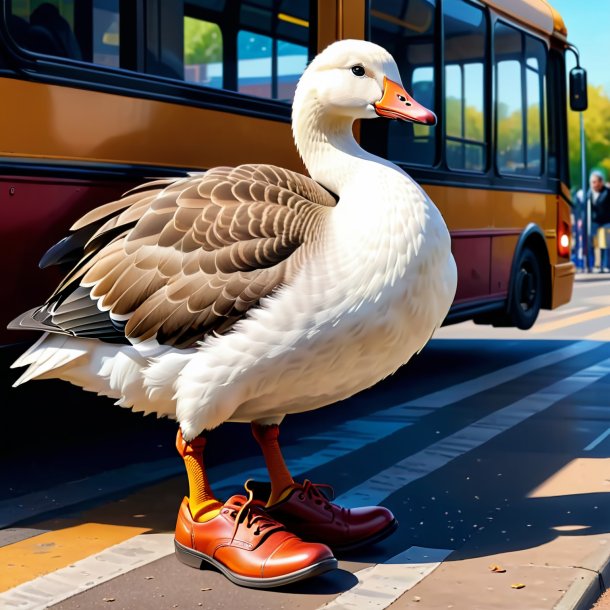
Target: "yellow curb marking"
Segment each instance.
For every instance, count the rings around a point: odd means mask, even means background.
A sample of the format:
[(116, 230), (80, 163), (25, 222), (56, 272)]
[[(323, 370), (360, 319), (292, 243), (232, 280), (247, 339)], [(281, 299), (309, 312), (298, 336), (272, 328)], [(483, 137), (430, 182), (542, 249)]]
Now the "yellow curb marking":
[(4, 591), (37, 577), (67, 566), (71, 564), (142, 533), (149, 532), (150, 528), (143, 528), (92, 523), (88, 523), (46, 533), (0, 548), (0, 591)]

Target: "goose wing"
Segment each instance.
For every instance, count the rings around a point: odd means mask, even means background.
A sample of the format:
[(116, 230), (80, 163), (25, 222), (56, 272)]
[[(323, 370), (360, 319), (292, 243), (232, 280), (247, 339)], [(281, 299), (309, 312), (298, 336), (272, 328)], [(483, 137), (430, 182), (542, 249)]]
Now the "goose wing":
[(244, 165), (233, 168), (219, 167), (200, 175), (152, 182), (127, 193), (122, 199), (94, 209), (72, 226), (73, 233), (50, 250), (40, 263), (45, 264), (77, 260), (75, 265), (44, 305), (23, 314), (11, 324), (11, 328), (31, 328), (113, 341), (137, 343), (150, 339), (179, 347), (187, 347), (214, 331), (220, 333), (227, 330), (263, 297), (268, 295), (286, 280), (289, 258), (297, 265), (305, 258), (292, 256), (304, 245), (315, 241), (329, 211), (336, 203), (335, 198), (315, 181), (298, 173), (270, 165)]

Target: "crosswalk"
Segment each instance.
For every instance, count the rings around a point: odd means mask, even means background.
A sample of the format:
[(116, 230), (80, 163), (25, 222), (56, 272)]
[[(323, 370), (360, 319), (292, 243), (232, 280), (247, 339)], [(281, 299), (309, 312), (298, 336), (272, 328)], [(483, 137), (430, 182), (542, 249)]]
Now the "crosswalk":
[(480, 446), (495, 437), (565, 398), (610, 375), (610, 358), (609, 358), (548, 386), (542, 390), (529, 395), (491, 414), (431, 445), (425, 449), (400, 461), (338, 497), (336, 502), (348, 507), (383, 504), (392, 493), (446, 465), (451, 461)]
[[(523, 380), (542, 371), (548, 376), (556, 365), (565, 365), (570, 372), (506, 404), (500, 403), (485, 416), (447, 433), (440, 438), (363, 478), (349, 488), (341, 489), (336, 502), (346, 506), (384, 503), (394, 494), (414, 482), (438, 470), (536, 415), (610, 376), (610, 348), (596, 341), (578, 341), (553, 348), (504, 367), (357, 418), (338, 423), (302, 440), (319, 449), (303, 454), (300, 444), (286, 449), (287, 463), (294, 475), (300, 477), (317, 468), (331, 468), (335, 461), (349, 458), (353, 453), (370, 451), (382, 441), (424, 422), (426, 417), (473, 397), (492, 396), (495, 389), (504, 384), (514, 383), (526, 388)], [(35, 525), (23, 534), (25, 538), (0, 546), (0, 608), (21, 608), (28, 610), (46, 607), (172, 554), (172, 532), (155, 533), (130, 527), (112, 537), (106, 533), (106, 548), (97, 548), (84, 556), (59, 553), (64, 559), (46, 568), (35, 565), (36, 545), (44, 544), (46, 532), (37, 532)], [(357, 584), (324, 605), (325, 610), (334, 610), (363, 607), (384, 609), (436, 569), (456, 549), (410, 546), (397, 553), (382, 558), (374, 565), (356, 572)], [(22, 497), (15, 501), (0, 502), (0, 524), (5, 528), (23, 519), (43, 515), (50, 510), (94, 499), (101, 489), (117, 493), (183, 472), (179, 460), (162, 460), (157, 463), (138, 464)], [(217, 491), (234, 491), (246, 478), (265, 479), (266, 471), (251, 467), (247, 459), (211, 468), (210, 477)], [(593, 449), (608, 441), (608, 433), (594, 434), (588, 445)], [(56, 532), (52, 540), (65, 542), (66, 533)], [(10, 579), (6, 575), (19, 573), (23, 576)], [(24, 554), (21, 561), (17, 553), (21, 548)]]
[(383, 610), (392, 604), (407, 591), (431, 573), (451, 554), (452, 550), (416, 547), (411, 547), (406, 550), (382, 563), (364, 569), (356, 573), (359, 582), (352, 588), (341, 594), (337, 598), (322, 606), (320, 610), (358, 610), (364, 608), (371, 610)]
[(47, 607), (122, 575), (142, 566), (167, 556), (174, 552), (173, 533), (136, 535), (127, 540), (58, 569), (25, 582), (0, 594), (0, 607), (7, 610), (11, 609), (34, 610)]

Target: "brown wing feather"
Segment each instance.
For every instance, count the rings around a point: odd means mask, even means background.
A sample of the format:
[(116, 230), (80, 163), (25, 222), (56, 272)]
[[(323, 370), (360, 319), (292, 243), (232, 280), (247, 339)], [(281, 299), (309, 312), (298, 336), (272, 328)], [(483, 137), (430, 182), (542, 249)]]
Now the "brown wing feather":
[[(46, 314), (51, 331), (79, 333), (79, 329), (134, 342), (155, 338), (160, 342), (181, 347), (191, 345), (212, 331), (224, 332), (261, 299), (285, 281), (288, 269), (287, 260), (303, 245), (315, 241), (320, 225), (329, 208), (336, 204), (334, 197), (312, 180), (295, 172), (268, 165), (243, 165), (235, 168), (219, 167), (202, 174), (180, 179), (158, 181), (127, 193), (122, 199), (94, 210), (75, 223), (73, 229), (79, 230), (93, 223), (104, 222), (85, 245), (85, 255), (37, 315), (37, 324)], [(94, 312), (106, 311), (107, 322)], [(68, 298), (72, 292), (78, 293), (78, 300)]]

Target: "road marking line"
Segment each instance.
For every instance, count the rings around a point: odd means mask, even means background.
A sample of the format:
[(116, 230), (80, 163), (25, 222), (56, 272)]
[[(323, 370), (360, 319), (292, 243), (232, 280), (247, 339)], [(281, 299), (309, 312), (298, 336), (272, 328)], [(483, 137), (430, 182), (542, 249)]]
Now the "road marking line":
[(65, 567), (22, 584), (4, 593), (0, 593), (0, 606), (8, 610), (14, 608), (21, 610), (36, 610), (50, 606), (132, 570), (167, 556), (173, 553), (173, 534), (142, 534)]
[(534, 415), (541, 412), (566, 397), (579, 391), (610, 374), (610, 357), (592, 366), (586, 368), (545, 388), (496, 411), (472, 424), (385, 469), (337, 498), (337, 503), (347, 507), (379, 504), (401, 488), (443, 467), (451, 461), (478, 447)]
[(533, 327), (530, 332), (538, 334), (548, 332), (569, 326), (572, 326), (584, 322), (606, 316), (610, 316), (610, 306), (608, 306), (577, 315), (550, 322), (540, 324)]
[(359, 610), (363, 608), (374, 610), (383, 610), (389, 606), (407, 591), (412, 588), (432, 572), (453, 552), (452, 550), (417, 547), (412, 547), (380, 564), (366, 568), (355, 573), (358, 578), (358, 583), (351, 589), (341, 594), (333, 600), (321, 606), (319, 610)]
[(588, 309), (588, 307), (586, 306), (576, 306), (578, 307), (565, 308), (563, 307), (555, 312), (554, 311), (555, 315), (563, 317), (570, 315), (572, 315), (580, 311), (582, 311)]
[(508, 366), (504, 368), (432, 393), (404, 404), (408, 406), (439, 408), (453, 404), (507, 382), (511, 381), (531, 372), (583, 354), (599, 347), (599, 343), (587, 341), (579, 341), (563, 347)]
[(609, 427), (606, 431), (601, 434), (588, 445), (584, 448), (584, 451), (590, 451), (594, 449), (604, 440), (609, 436), (610, 436), (610, 429)]
[(92, 523), (87, 523), (45, 533), (0, 548), (0, 565), (4, 566), (0, 574), (0, 591), (4, 591), (37, 577), (57, 570), (118, 543), (148, 531), (148, 528)]
[[(287, 464), (292, 473), (297, 476), (385, 438), (413, 424), (434, 410), (439, 409), (540, 369), (578, 356), (601, 346), (593, 341), (580, 341), (472, 379), (377, 412), (360, 419), (346, 421), (325, 432), (303, 439), (331, 441), (327, 446), (306, 456), (300, 455), (297, 446), (292, 457), (288, 446), (284, 451)], [(65, 483), (43, 491), (28, 494), (0, 502), (0, 529), (28, 518), (32, 518), (49, 511), (62, 508), (99, 497), (101, 492), (107, 494), (121, 492), (183, 473), (183, 462), (178, 457), (131, 465), (77, 481)], [(242, 484), (248, 478), (267, 478), (268, 474), (265, 468), (254, 469), (248, 468), (251, 459), (234, 462), (230, 465), (209, 469), (210, 480), (214, 480), (217, 493)], [(229, 467), (232, 473), (215, 481), (215, 472), (226, 472)]]

